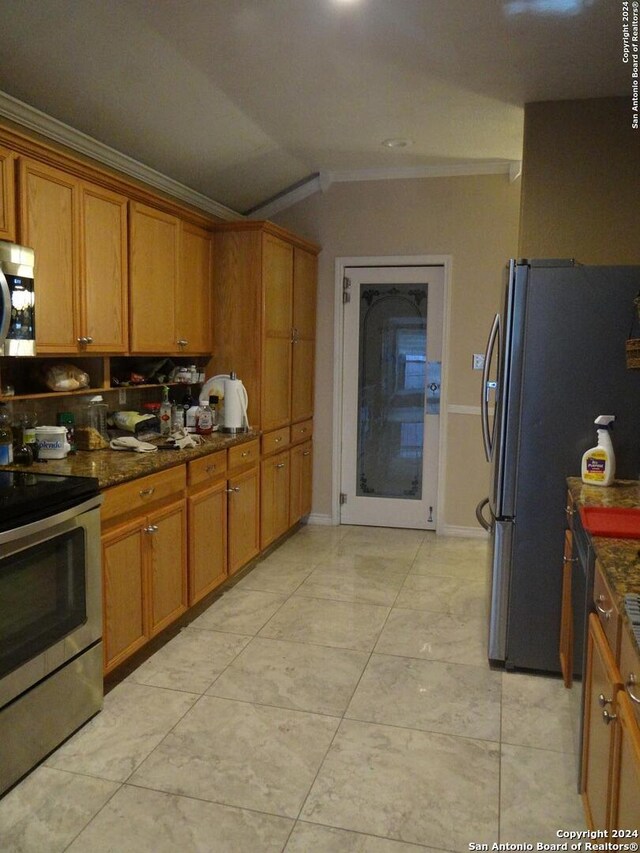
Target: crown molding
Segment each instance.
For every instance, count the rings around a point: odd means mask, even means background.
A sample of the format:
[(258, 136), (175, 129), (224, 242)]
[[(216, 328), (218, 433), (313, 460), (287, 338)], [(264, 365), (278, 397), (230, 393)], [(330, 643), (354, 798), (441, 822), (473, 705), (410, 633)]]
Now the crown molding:
[(324, 171), (295, 186), (251, 211), (249, 217), (253, 219), (267, 219), (319, 191), (325, 194), (333, 183), (390, 180), (399, 180), (496, 174), (506, 174), (512, 183), (521, 175), (522, 161), (502, 160), (501, 161), (463, 162), (440, 165), (340, 171)]
[(10, 120), (41, 135), (144, 183), (196, 208), (226, 221), (242, 219), (243, 215), (182, 184), (78, 130), (5, 93), (0, 91), (0, 116)]

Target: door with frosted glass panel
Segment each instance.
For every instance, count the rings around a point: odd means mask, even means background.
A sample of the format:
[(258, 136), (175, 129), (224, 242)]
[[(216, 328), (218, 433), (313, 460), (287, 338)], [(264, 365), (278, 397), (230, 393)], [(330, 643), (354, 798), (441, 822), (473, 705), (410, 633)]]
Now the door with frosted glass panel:
[(436, 520), (444, 279), (444, 268), (440, 266), (355, 268), (346, 269), (348, 301), (344, 305), (341, 491), (341, 523), (426, 529), (436, 529)]

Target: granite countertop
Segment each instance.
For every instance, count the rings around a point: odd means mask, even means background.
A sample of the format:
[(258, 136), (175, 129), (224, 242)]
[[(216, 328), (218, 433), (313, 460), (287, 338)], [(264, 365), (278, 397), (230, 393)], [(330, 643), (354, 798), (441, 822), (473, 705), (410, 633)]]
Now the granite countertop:
[[(616, 605), (640, 655), (640, 649), (629, 626), (623, 602), (624, 595), (631, 593), (640, 594), (640, 539), (622, 539), (590, 535), (596, 556), (611, 590), (616, 599)], [(583, 484), (580, 478), (572, 477), (567, 480), (569, 490), (577, 507), (584, 506), (618, 507), (640, 509), (640, 481), (617, 480), (609, 487), (590, 486)]]
[(79, 451), (63, 459), (38, 462), (26, 468), (22, 466), (2, 466), (2, 470), (32, 471), (36, 473), (56, 474), (97, 478), (102, 489), (182, 464), (203, 456), (259, 437), (260, 432), (252, 430), (240, 435), (233, 435), (214, 433), (210, 436), (202, 436), (203, 443), (197, 447), (180, 450), (160, 450), (156, 452), (144, 453), (111, 450)]

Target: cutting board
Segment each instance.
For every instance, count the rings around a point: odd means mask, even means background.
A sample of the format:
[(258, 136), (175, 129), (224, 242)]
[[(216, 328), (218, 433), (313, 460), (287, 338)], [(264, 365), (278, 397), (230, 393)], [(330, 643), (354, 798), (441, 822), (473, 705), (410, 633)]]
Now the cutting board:
[(640, 538), (640, 509), (630, 508), (590, 507), (580, 507), (580, 514), (584, 528), (595, 536), (602, 536), (618, 538)]

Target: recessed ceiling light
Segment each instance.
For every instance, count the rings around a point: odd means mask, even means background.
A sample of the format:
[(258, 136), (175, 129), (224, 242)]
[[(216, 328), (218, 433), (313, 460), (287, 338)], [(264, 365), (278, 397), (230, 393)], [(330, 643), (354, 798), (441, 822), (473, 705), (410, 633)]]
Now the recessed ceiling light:
[(404, 138), (390, 138), (384, 140), (381, 144), (385, 147), (392, 149), (400, 149), (409, 147), (413, 144), (412, 140)]

